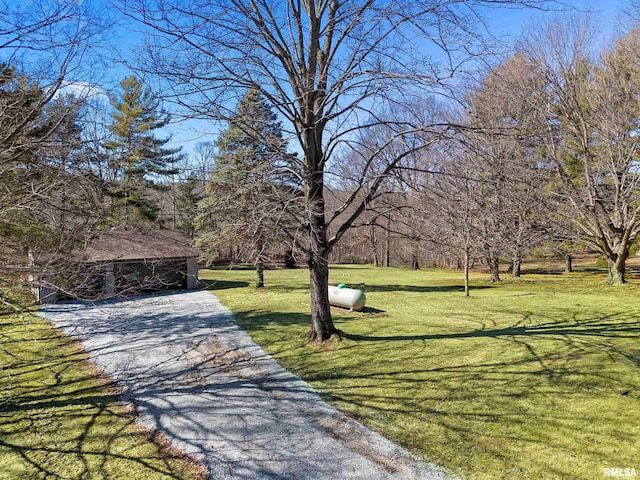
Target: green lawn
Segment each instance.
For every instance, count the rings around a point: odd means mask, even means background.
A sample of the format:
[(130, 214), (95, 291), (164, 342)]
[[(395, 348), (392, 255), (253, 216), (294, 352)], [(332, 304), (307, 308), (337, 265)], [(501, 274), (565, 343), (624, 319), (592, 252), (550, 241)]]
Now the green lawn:
[(308, 345), (303, 338), (308, 328), (308, 275), (305, 269), (266, 271), (266, 288), (259, 291), (252, 287), (253, 272), (245, 270), (214, 270), (201, 272), (213, 291), (235, 314), (240, 324), (285, 366), (311, 383), (329, 402), (431, 462), (438, 463), (467, 478), (585, 478), (601, 478), (605, 467), (634, 468), (640, 473), (640, 286), (609, 287), (603, 284), (604, 276), (587, 272), (567, 275), (528, 275), (493, 286), (483, 276), (472, 276), (472, 298), (463, 297), (461, 273), (449, 271), (415, 271), (357, 266), (333, 266), (330, 275), (331, 283), (366, 284), (368, 312), (358, 313), (334, 309), (336, 326), (349, 334), (351, 338), (319, 347)]
[(202, 479), (206, 478), (198, 466), (177, 455), (159, 437), (154, 440), (151, 433), (144, 431), (134, 423), (124, 404), (119, 402), (118, 392), (108, 379), (101, 377), (91, 365), (77, 343), (62, 335), (44, 320), (29, 313), (19, 314), (0, 309), (0, 480), (71, 479), (130, 480), (173, 479)]

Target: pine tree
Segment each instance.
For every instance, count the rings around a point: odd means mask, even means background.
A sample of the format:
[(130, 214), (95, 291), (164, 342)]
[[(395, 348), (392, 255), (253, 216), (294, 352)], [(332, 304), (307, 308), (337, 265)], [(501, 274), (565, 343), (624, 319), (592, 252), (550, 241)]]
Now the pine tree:
[(0, 245), (21, 244), (25, 248), (34, 248), (39, 241), (45, 247), (52, 247), (54, 229), (73, 228), (80, 214), (88, 213), (86, 208), (76, 210), (63, 221), (59, 217), (71, 211), (81, 185), (91, 180), (80, 167), (81, 129), (78, 118), (81, 101), (73, 96), (47, 96), (46, 91), (27, 76), (20, 74), (11, 66), (0, 64)]
[[(8, 259), (4, 257), (20, 254), (20, 250), (29, 248), (34, 242), (48, 236), (50, 232), (34, 214), (37, 210), (34, 203), (42, 198), (40, 184), (49, 179), (51, 175), (42, 175), (38, 162), (43, 140), (51, 132), (47, 130), (49, 123), (44, 112), (45, 96), (41, 87), (27, 77), (17, 73), (14, 67), (0, 63), (0, 264), (5, 266)], [(3, 267), (0, 276), (6, 275)]]
[(257, 270), (256, 287), (263, 286), (263, 265), (266, 259), (275, 252), (273, 244), (276, 239), (285, 240), (283, 233), (286, 229), (286, 200), (296, 193), (295, 183), (283, 173), (286, 166), (295, 156), (287, 153), (287, 143), (283, 137), (281, 125), (265, 98), (251, 88), (239, 102), (226, 130), (222, 132), (216, 144), (218, 150), (211, 178), (206, 187), (205, 197), (200, 203), (196, 226), (198, 241), (210, 261), (232, 250), (231, 260), (250, 259), (255, 263)]
[(190, 238), (194, 238), (195, 228), (195, 221), (197, 214), (197, 205), (203, 198), (202, 191), (200, 185), (200, 180), (196, 174), (191, 174), (186, 180), (178, 185), (178, 194), (176, 200), (176, 208), (178, 215), (178, 220), (177, 227), (181, 230), (187, 233)]
[[(76, 267), (74, 259), (69, 253), (82, 244), (99, 213), (94, 197), (96, 182), (82, 152), (82, 128), (80, 117), (83, 100), (72, 95), (54, 94), (26, 75), (19, 73), (12, 66), (0, 65), (0, 302), (17, 287), (31, 286), (50, 275), (65, 275)], [(33, 276), (29, 278), (24, 274), (28, 270)]]
[(170, 116), (160, 108), (159, 102), (153, 95), (149, 88), (145, 88), (142, 81), (131, 75), (121, 82), (122, 92), (120, 97), (111, 99), (111, 103), (115, 110), (110, 128), (114, 138), (104, 145), (111, 154), (111, 176), (107, 192), (114, 201), (115, 213), (114, 221), (126, 227), (136, 224), (140, 221), (156, 221), (159, 208), (151, 194), (152, 190), (160, 188), (157, 182), (160, 177), (177, 173), (173, 166), (178, 159), (181, 148), (172, 149), (165, 147), (171, 138), (157, 138), (153, 132), (166, 126), (170, 120)]

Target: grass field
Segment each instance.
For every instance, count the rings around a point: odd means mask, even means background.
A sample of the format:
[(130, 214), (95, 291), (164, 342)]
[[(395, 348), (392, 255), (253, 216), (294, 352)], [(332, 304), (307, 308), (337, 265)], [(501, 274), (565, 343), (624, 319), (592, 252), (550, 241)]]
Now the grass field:
[(465, 478), (482, 479), (511, 478), (557, 478), (590, 479), (603, 477), (603, 468), (635, 468), (640, 474), (640, 285), (613, 287), (603, 285), (604, 275), (584, 264), (580, 273), (557, 275), (530, 274), (495, 285), (488, 283), (485, 275), (472, 275), (472, 298), (464, 299), (460, 271), (414, 271), (363, 266), (333, 266), (330, 275), (331, 283), (366, 284), (367, 311), (360, 313), (334, 309), (336, 325), (351, 338), (320, 347), (308, 345), (303, 338), (308, 328), (308, 277), (305, 269), (266, 271), (266, 289), (252, 288), (253, 272), (245, 270), (214, 270), (201, 272), (213, 291), (235, 314), (240, 324), (285, 366), (312, 384), (329, 402), (431, 462), (439, 463)]
[(160, 440), (136, 425), (124, 404), (120, 403), (117, 389), (90, 364), (78, 344), (63, 336), (45, 321), (31, 313), (18, 314), (0, 309), (0, 480), (76, 479), (117, 480), (202, 479), (206, 478), (198, 466), (177, 455)]

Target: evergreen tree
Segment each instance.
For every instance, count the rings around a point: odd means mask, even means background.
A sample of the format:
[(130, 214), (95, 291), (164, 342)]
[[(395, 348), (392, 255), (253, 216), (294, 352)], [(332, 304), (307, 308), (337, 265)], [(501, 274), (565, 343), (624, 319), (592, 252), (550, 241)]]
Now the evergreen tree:
[(281, 125), (268, 103), (257, 90), (250, 89), (239, 102), (226, 130), (222, 132), (216, 143), (218, 152), (215, 159), (215, 165), (205, 191), (205, 198), (200, 202), (196, 228), (199, 243), (210, 261), (230, 252), (231, 260), (250, 259), (256, 264), (257, 272), (256, 286), (263, 286), (263, 264), (274, 252), (273, 243), (275, 239), (286, 240), (286, 204), (296, 193), (295, 183), (284, 173), (286, 165), (295, 157), (286, 152), (287, 144), (283, 137)]
[(177, 173), (173, 166), (179, 157), (180, 148), (174, 149), (165, 147), (171, 138), (157, 138), (153, 132), (166, 126), (170, 120), (170, 116), (160, 108), (159, 102), (153, 95), (149, 88), (145, 88), (142, 81), (131, 75), (121, 82), (122, 92), (120, 97), (112, 99), (111, 103), (115, 110), (110, 128), (114, 138), (105, 145), (111, 156), (110, 162), (111, 172), (108, 193), (114, 200), (115, 214), (114, 221), (125, 227), (143, 221), (156, 221), (159, 208), (151, 194), (152, 190), (160, 188), (157, 182), (160, 177)]
[[(84, 99), (59, 92), (55, 95), (28, 76), (17, 72), (15, 68), (0, 63), (0, 303), (4, 302), (5, 295), (17, 287), (45, 279), (49, 275), (62, 275), (74, 268), (74, 258), (68, 254), (81, 244), (99, 216), (98, 202), (94, 194), (97, 183), (83, 156), (80, 115)], [(35, 275), (29, 279), (25, 274), (26, 270)], [(30, 266), (29, 261), (35, 262), (35, 266)]]
[(7, 264), (5, 256), (13, 256), (33, 244), (35, 238), (44, 237), (49, 233), (39, 220), (33, 218), (35, 200), (40, 198), (39, 177), (41, 171), (38, 167), (38, 151), (46, 132), (48, 122), (44, 114), (45, 98), (43, 90), (35, 83), (25, 76), (17, 74), (16, 68), (0, 63), (0, 258), (2, 266)]
[(194, 238), (195, 228), (195, 221), (197, 213), (197, 208), (198, 204), (203, 198), (202, 192), (200, 186), (200, 180), (196, 174), (191, 174), (186, 180), (178, 185), (178, 194), (176, 200), (176, 208), (179, 219), (176, 227), (188, 234), (190, 238)]
[[(1, 246), (18, 245), (23, 249), (36, 248), (38, 241), (48, 248), (52, 246), (54, 228), (72, 228), (74, 223), (69, 218), (77, 219), (82, 209), (69, 214), (81, 185), (90, 180), (79, 167), (81, 142), (80, 138), (81, 130), (78, 120), (78, 113), (82, 101), (72, 96), (47, 96), (46, 91), (28, 77), (17, 73), (13, 67), (0, 64), (0, 152), (0, 242)], [(66, 216), (68, 221), (62, 222), (59, 216)]]

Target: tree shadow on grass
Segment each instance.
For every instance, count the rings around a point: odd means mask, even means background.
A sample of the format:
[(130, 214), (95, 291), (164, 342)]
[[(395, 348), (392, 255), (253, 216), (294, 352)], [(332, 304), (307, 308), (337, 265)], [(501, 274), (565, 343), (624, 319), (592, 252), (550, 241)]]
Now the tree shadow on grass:
[[(127, 417), (119, 394), (105, 394), (102, 387), (93, 389), (81, 388), (77, 391), (67, 388), (65, 394), (54, 393), (32, 396), (25, 394), (19, 396), (13, 401), (1, 403), (0, 409), (3, 419), (0, 426), (4, 433), (0, 437), (0, 456), (10, 461), (17, 473), (22, 471), (25, 476), (19, 478), (67, 478), (68, 472), (79, 472), (77, 478), (91, 477), (107, 469), (114, 469), (124, 476), (126, 471), (135, 476), (157, 475), (168, 478), (182, 479), (187, 478), (172, 464), (184, 455), (160, 441), (155, 449), (145, 448), (135, 436), (144, 437), (153, 442), (156, 432), (144, 430)], [(133, 448), (122, 451), (121, 444), (130, 442)], [(29, 424), (28, 430), (23, 431), (25, 423)]]
[(361, 311), (361, 313), (366, 314), (376, 315), (379, 314), (386, 313), (386, 311), (372, 307), (364, 307)]
[(205, 290), (210, 290), (214, 291), (219, 290), (223, 290), (237, 288), (243, 288), (249, 286), (249, 282), (243, 281), (235, 281), (213, 280), (200, 280), (202, 285)]
[[(372, 335), (345, 334), (346, 338), (357, 341), (385, 342), (390, 341), (437, 340), (450, 339), (459, 339), (483, 337), (499, 338), (504, 337), (510, 338), (521, 337), (543, 337), (565, 339), (578, 336), (612, 338), (637, 338), (640, 333), (640, 322), (621, 322), (618, 314), (612, 314), (577, 323), (572, 321), (553, 321), (531, 325), (524, 325), (518, 324), (501, 328), (481, 328), (469, 331), (411, 335), (384, 335), (380, 336)], [(522, 312), (523, 317), (528, 318), (533, 316), (533, 312)]]
[(304, 313), (298, 313), (270, 312), (259, 310), (246, 310), (248, 311), (234, 312), (234, 316), (241, 326), (259, 328), (265, 325), (275, 324), (283, 326), (300, 325), (309, 325), (309, 315)]
[[(260, 328), (266, 325), (274, 324), (284, 326), (299, 325), (310, 326), (310, 314), (299, 312), (272, 312), (260, 310), (248, 310), (244, 311), (235, 312), (234, 316), (240, 325), (248, 329), (255, 328)], [(355, 320), (365, 320), (370, 317), (386, 316), (386, 311), (371, 307), (365, 307), (360, 311), (351, 311), (348, 309), (337, 307), (332, 307), (332, 314), (335, 322), (339, 322)]]
[(371, 270), (372, 265), (368, 264), (330, 264), (330, 271), (342, 271), (347, 272), (361, 270)]
[(574, 268), (574, 272), (593, 275), (605, 275), (606, 277), (607, 271), (607, 270), (603, 268), (593, 267), (578, 267)]
[[(182, 468), (176, 462), (184, 456), (162, 443), (154, 440), (153, 433), (137, 426), (121, 400), (121, 389), (113, 380), (101, 374), (92, 364), (88, 363), (79, 343), (60, 335), (42, 319), (24, 317), (20, 322), (0, 321), (4, 336), (0, 351), (0, 362), (3, 366), (3, 374), (0, 378), (0, 453), (0, 463), (11, 468), (12, 473), (4, 472), (12, 478), (75, 478), (92, 478), (107, 471), (119, 472), (118, 478), (144, 478), (148, 476), (181, 479), (186, 478), (185, 471), (194, 471), (188, 478), (205, 478), (201, 466)], [(143, 443), (143, 437), (150, 441)]]
[[(403, 285), (398, 284), (378, 285), (371, 285), (365, 284), (364, 289), (365, 293), (374, 292), (385, 292), (390, 291), (422, 293), (437, 293), (460, 292), (464, 292), (464, 286), (460, 285), (427, 286)], [(493, 288), (493, 286), (487, 285), (470, 286), (470, 290), (479, 290)]]
[[(629, 353), (615, 346), (615, 341), (620, 340), (626, 341), (640, 338), (640, 323), (636, 319), (640, 317), (640, 312), (630, 312), (611, 314), (598, 314), (586, 319), (575, 319), (568, 311), (566, 316), (561, 315), (556, 318), (548, 318), (536, 323), (531, 323), (531, 319), (540, 317), (532, 312), (510, 312), (522, 319), (505, 327), (498, 327), (478, 321), (479, 328), (462, 331), (440, 331), (431, 333), (384, 335), (350, 333), (347, 326), (338, 326), (344, 330), (341, 338), (362, 344), (373, 343), (387, 344), (392, 349), (404, 347), (391, 346), (398, 342), (423, 342), (449, 340), (469, 340), (486, 338), (507, 341), (524, 348), (546, 369), (543, 359), (534, 355), (534, 345), (540, 341), (553, 341), (571, 350), (581, 351), (586, 344), (593, 345), (594, 349), (621, 358), (625, 358), (628, 363), (640, 368), (640, 351)], [(235, 313), (241, 325), (249, 330), (262, 328), (271, 324), (286, 326), (296, 325), (309, 326), (309, 315), (301, 313), (269, 312), (256, 310)], [(368, 307), (362, 312), (350, 312), (346, 311), (334, 312), (334, 319), (337, 324), (354, 320), (367, 320), (366, 315), (384, 313), (384, 311)]]
[[(442, 436), (481, 453), (489, 460), (484, 465), (492, 474), (509, 470), (516, 471), (525, 464), (534, 468), (534, 473), (553, 472), (559, 478), (585, 478), (584, 465), (593, 468), (616, 457), (608, 445), (633, 445), (638, 443), (624, 406), (640, 397), (640, 383), (635, 371), (640, 368), (640, 350), (632, 343), (640, 337), (640, 311), (609, 313), (604, 310), (582, 316), (569, 309), (545, 316), (533, 311), (507, 311), (514, 320), (496, 324), (478, 317), (472, 327), (447, 328), (445, 323), (438, 330), (411, 325), (409, 331), (387, 329), (367, 335), (349, 334), (349, 325), (338, 326), (346, 331), (345, 341), (330, 354), (323, 350), (301, 350), (299, 355), (310, 359), (292, 363), (305, 365), (299, 373), (307, 380), (320, 386), (323, 398), (354, 413), (358, 419), (371, 424), (415, 452), (438, 461), (441, 449), (459, 466), (464, 456), (437, 440)], [(254, 318), (281, 324), (306, 323), (306, 316), (283, 313), (252, 312)], [(566, 450), (562, 465), (553, 463), (558, 446), (558, 431), (562, 436), (561, 446)], [(508, 445), (516, 445), (523, 453), (519, 458)], [(314, 355), (332, 355), (324, 362)], [(587, 438), (597, 438), (598, 446), (593, 445)], [(618, 422), (617, 426), (609, 428), (607, 422)]]
[[(331, 364), (308, 373), (310, 380), (328, 386), (325, 398), (362, 415), (361, 419), (377, 426), (385, 425), (398, 442), (436, 460), (442, 449), (456, 465), (464, 464), (464, 457), (445, 444), (465, 445), (484, 455), (490, 474), (519, 469), (525, 464), (534, 468), (532, 473), (548, 472), (557, 467), (557, 478), (586, 478), (585, 465), (592, 469), (618, 456), (618, 445), (625, 445), (627, 457), (637, 441), (630, 418), (626, 409), (640, 398), (640, 354), (636, 341), (640, 336), (640, 310), (618, 313), (594, 312), (587, 318), (577, 318), (569, 311), (545, 317), (526, 312), (512, 312), (514, 320), (497, 326), (488, 321), (476, 320), (477, 328), (425, 330), (416, 334), (386, 329), (377, 335), (346, 335), (347, 342), (342, 350), (345, 368), (340, 369)], [(557, 457), (559, 432), (567, 453)], [(515, 455), (509, 445), (516, 445), (522, 456)], [(565, 465), (553, 461), (564, 457)]]
[(522, 275), (534, 274), (539, 275), (552, 275), (557, 276), (564, 274), (565, 272), (564, 268), (560, 267), (555, 268), (553, 267), (532, 267), (530, 268), (523, 268)]

